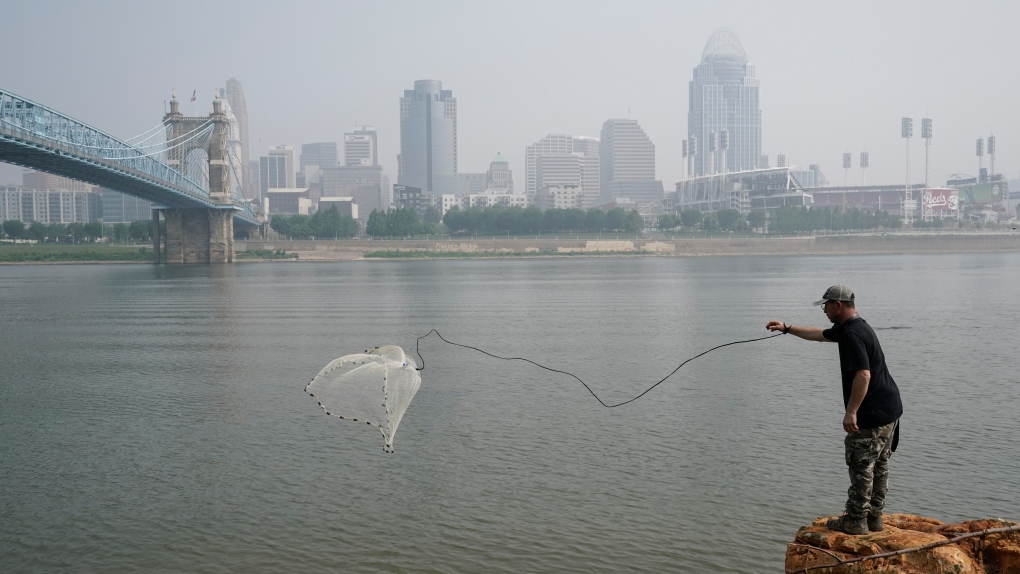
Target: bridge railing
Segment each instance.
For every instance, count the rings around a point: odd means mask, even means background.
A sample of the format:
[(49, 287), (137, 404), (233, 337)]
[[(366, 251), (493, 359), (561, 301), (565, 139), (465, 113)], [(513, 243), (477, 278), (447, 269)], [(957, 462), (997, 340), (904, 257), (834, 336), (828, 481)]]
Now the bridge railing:
[[(119, 166), (146, 175), (183, 194), (205, 202), (210, 200), (210, 192), (177, 170), (159, 160), (157, 152), (147, 152), (145, 148), (136, 147), (84, 123), (40, 104), (0, 89), (0, 127), (6, 131), (27, 134), (65, 152), (70, 152), (84, 159), (104, 164)], [(255, 208), (251, 203), (232, 198), (234, 206), (255, 222), (263, 221), (265, 217), (261, 209)]]

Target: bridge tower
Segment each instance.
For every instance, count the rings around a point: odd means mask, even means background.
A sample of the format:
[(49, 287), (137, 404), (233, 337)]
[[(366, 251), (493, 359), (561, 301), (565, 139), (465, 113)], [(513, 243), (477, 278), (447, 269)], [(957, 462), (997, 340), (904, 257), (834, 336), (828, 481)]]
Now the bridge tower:
[[(162, 212), (166, 225), (165, 264), (203, 263), (234, 263), (233, 205), (230, 197), (231, 179), (227, 148), (229, 124), (218, 96), (213, 103), (213, 112), (205, 117), (188, 117), (179, 112), (179, 104), (175, 93), (170, 103), (170, 112), (164, 115), (163, 123), (166, 127), (168, 142), (188, 142), (168, 150), (167, 164), (186, 175), (192, 151), (204, 149), (208, 158), (208, 170), (210, 199), (219, 206), (211, 208), (165, 208), (153, 212), (158, 264), (158, 215)], [(190, 139), (210, 122), (213, 126), (209, 137)]]

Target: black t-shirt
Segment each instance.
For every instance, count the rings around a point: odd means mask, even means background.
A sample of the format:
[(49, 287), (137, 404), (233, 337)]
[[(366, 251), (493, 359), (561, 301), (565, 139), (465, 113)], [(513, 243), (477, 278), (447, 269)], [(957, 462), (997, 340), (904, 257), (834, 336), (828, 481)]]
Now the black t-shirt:
[(855, 316), (842, 323), (822, 332), (824, 338), (838, 343), (844, 404), (845, 408), (850, 398), (854, 376), (858, 370), (870, 370), (870, 383), (865, 397), (857, 413), (857, 423), (859, 428), (874, 428), (888, 424), (896, 420), (902, 415), (903, 409), (898, 388), (888, 371), (884, 355), (874, 330), (861, 317)]

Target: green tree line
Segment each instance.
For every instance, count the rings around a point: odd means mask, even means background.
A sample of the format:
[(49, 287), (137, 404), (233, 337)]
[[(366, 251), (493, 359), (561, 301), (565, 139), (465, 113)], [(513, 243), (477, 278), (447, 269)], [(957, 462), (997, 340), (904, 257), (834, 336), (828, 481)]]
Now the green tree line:
[(293, 239), (302, 239), (317, 238), (321, 239), (334, 238), (352, 238), (360, 232), (360, 224), (351, 217), (340, 213), (335, 205), (326, 210), (317, 211), (313, 216), (303, 215), (276, 215), (272, 217), (270, 224), (271, 229), (283, 235)]
[(8, 220), (0, 224), (0, 229), (4, 238), (34, 240), (40, 242), (68, 242), (72, 243), (93, 242), (102, 239), (119, 242), (138, 241), (148, 241), (152, 236), (152, 221), (137, 221), (130, 223), (104, 224), (98, 221), (68, 223), (70, 224), (33, 222), (26, 224), (18, 220)]
[(423, 235), (439, 235), (443, 233), (443, 229), (439, 224), (440, 215), (438, 210), (433, 207), (427, 208), (424, 219), (413, 207), (403, 207), (385, 211), (375, 210), (370, 214), (366, 227), (366, 233), (373, 237), (405, 237)]

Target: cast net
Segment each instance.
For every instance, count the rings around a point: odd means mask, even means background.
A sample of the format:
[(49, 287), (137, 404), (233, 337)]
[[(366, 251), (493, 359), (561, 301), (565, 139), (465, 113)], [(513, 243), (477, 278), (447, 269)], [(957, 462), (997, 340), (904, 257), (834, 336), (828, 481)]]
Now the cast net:
[(414, 362), (399, 346), (387, 345), (361, 353), (343, 356), (331, 362), (305, 387), (305, 391), (315, 399), (326, 414), (378, 427), (384, 436), (384, 451), (393, 453), (393, 439), (402, 417), (420, 386), (421, 380)]

